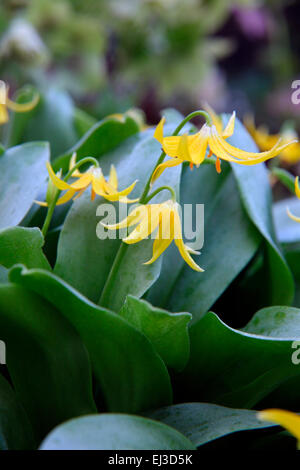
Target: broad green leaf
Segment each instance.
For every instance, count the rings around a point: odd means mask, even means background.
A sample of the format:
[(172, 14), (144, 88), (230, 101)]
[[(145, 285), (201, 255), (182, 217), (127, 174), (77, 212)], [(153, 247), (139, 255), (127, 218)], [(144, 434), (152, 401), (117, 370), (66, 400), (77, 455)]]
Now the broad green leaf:
[[(271, 190), (266, 166), (262, 164), (251, 166), (246, 166), (233, 163), (232, 167), (245, 209), (249, 217), (266, 241), (266, 248), (268, 260), (267, 263), (266, 282), (263, 287), (263, 293), (266, 297), (267, 305), (288, 304), (292, 302), (294, 291), (293, 281), (291, 273), (277, 243), (273, 225), (271, 206), (272, 202)], [(259, 151), (253, 140), (242, 124), (237, 119), (234, 134), (227, 140), (233, 145), (244, 150), (255, 152)], [(224, 120), (228, 119), (224, 116)]]
[(66, 172), (69, 164), (69, 160), (73, 152), (77, 152), (77, 161), (84, 157), (89, 156), (97, 158), (117, 147), (127, 138), (136, 134), (139, 130), (137, 123), (131, 118), (126, 116), (124, 120), (109, 118), (103, 120), (93, 125), (74, 146), (58, 158), (54, 163), (55, 172), (61, 169)]
[(75, 108), (74, 117), (74, 126), (75, 126), (78, 137), (80, 138), (90, 130), (92, 126), (94, 126), (97, 122), (96, 118), (95, 118), (79, 108)]
[(32, 117), (28, 122), (21, 138), (22, 142), (37, 140), (47, 140), (50, 144), (52, 159), (64, 152), (77, 142), (77, 133), (74, 124), (74, 105), (70, 97), (66, 92), (53, 88), (41, 94), (39, 103)]
[(90, 365), (87, 353), (77, 333), (67, 320), (49, 303), (36, 294), (27, 290), (23, 286), (11, 285), (0, 285), (0, 324), (1, 338), (6, 344), (7, 364), (10, 375), (15, 388), (17, 397), (24, 407), (31, 422), (37, 439), (41, 438), (55, 426), (65, 420), (81, 415), (94, 412), (96, 408), (92, 398)]
[(250, 408), (267, 396), (290, 378), (297, 377), (300, 381), (300, 370), (292, 362), (292, 355), (294, 351), (292, 347), (292, 340), (297, 340), (297, 330), (289, 339), (276, 337), (276, 331), (273, 336), (260, 336), (231, 328), (226, 325), (213, 313), (208, 313), (196, 324), (191, 327), (190, 332), (191, 350), (189, 363), (179, 378), (184, 398), (193, 401), (199, 400), (204, 401), (210, 400), (216, 403), (233, 407), (241, 407)]
[[(59, 240), (57, 262), (55, 268), (55, 273), (76, 288), (91, 300), (102, 305), (117, 312), (122, 306), (128, 293), (141, 297), (159, 276), (161, 259), (151, 265), (143, 265), (151, 256), (153, 240), (147, 240), (140, 244), (133, 245), (122, 248), (122, 257), (117, 273), (110, 279), (111, 287), (106, 290), (105, 298), (101, 298), (101, 294), (106, 283), (121, 243), (119, 239), (119, 232), (115, 232), (117, 239), (111, 240), (97, 238), (96, 228), (102, 218), (96, 216), (96, 211), (107, 207), (108, 202), (98, 197), (94, 202), (90, 201), (88, 193), (74, 203), (65, 221)], [(139, 179), (136, 187), (130, 196), (132, 198), (139, 196), (160, 154), (160, 145), (153, 139), (152, 132), (146, 131), (128, 139), (115, 150), (101, 157), (100, 163), (105, 175), (109, 173), (110, 166), (112, 162), (116, 167), (119, 179), (119, 185), (121, 189), (130, 185), (134, 180)], [(160, 179), (159, 185), (169, 184), (178, 187), (181, 168), (177, 167), (166, 172)], [(165, 190), (152, 200), (157, 202), (168, 199), (169, 195)], [(169, 132), (174, 131), (174, 126), (169, 126)], [(120, 216), (117, 210), (117, 219), (126, 215)]]
[[(184, 436), (174, 429), (166, 425), (153, 420), (137, 416), (120, 414), (101, 414), (99, 415), (87, 416), (69, 421), (59, 426), (48, 435), (41, 445), (40, 450), (152, 450), (191, 450), (195, 449), (194, 445)], [(113, 461), (114, 456), (109, 457), (108, 463)]]
[(41, 270), (26, 270), (16, 266), (11, 272), (11, 280), (21, 284), (38, 293), (57, 308), (70, 322), (78, 331), (89, 353), (94, 372), (100, 384), (107, 407), (109, 411), (137, 412), (170, 403), (172, 393), (168, 374), (165, 365), (145, 336), (140, 333), (121, 317), (107, 310), (98, 307), (89, 301), (60, 279), (49, 272)]
[[(241, 204), (233, 177), (226, 167), (224, 176), (216, 174), (215, 167), (206, 165), (194, 170), (185, 172), (182, 183), (181, 204), (204, 204), (205, 217), (204, 226), (205, 232), (204, 245), (201, 249), (201, 255), (195, 258), (197, 262), (206, 272), (195, 272), (181, 260), (178, 253), (173, 254), (173, 258), (167, 258), (168, 263), (163, 273), (162, 280), (163, 286), (159, 285), (160, 279), (154, 287), (155, 294), (148, 297), (155, 305), (155, 298), (159, 297), (159, 289), (162, 289), (163, 306), (172, 311), (187, 311), (193, 314), (193, 323), (204, 315), (251, 259), (258, 248), (261, 238), (257, 231), (246, 215)], [(197, 230), (203, 230), (203, 225), (198, 223)]]
[(149, 417), (156, 420), (164, 423), (176, 429), (188, 438), (194, 445), (199, 446), (232, 433), (242, 431), (265, 428), (273, 425), (259, 421), (256, 417), (257, 412), (253, 410), (239, 409), (229, 408), (209, 403), (184, 403), (158, 409), (148, 414)]
[(5, 150), (0, 159), (0, 186), (2, 189), (0, 195), (0, 229), (19, 224), (30, 208), (40, 189), (47, 177), (46, 162), (49, 158), (49, 147), (47, 143), (41, 142), (34, 142), (25, 144)]
[(49, 264), (42, 250), (44, 243), (44, 239), (41, 231), (37, 228), (11, 227), (11, 228), (0, 230), (0, 264), (6, 268), (10, 268), (15, 264), (19, 263), (24, 265), (28, 268), (33, 268), (50, 269)]
[(279, 242), (287, 244), (300, 242), (300, 224), (295, 221), (289, 217), (287, 213), (288, 207), (292, 214), (299, 216), (300, 214), (300, 203), (299, 198), (293, 197), (276, 202), (273, 206), (273, 212), (275, 228), (276, 234)]
[(148, 338), (162, 358), (167, 366), (179, 370), (183, 369), (188, 360), (189, 354), (189, 339), (187, 326), (192, 316), (187, 313), (172, 313), (154, 307), (149, 303), (129, 295), (126, 299), (125, 303), (120, 311), (120, 315)]
[(296, 340), (294, 339), (300, 338), (300, 310), (297, 308), (281, 306), (276, 306), (274, 307), (270, 307), (259, 310), (243, 330), (244, 332), (252, 334), (274, 338)]
[(35, 443), (31, 426), (23, 408), (18, 401), (13, 390), (7, 381), (0, 375), (0, 450), (27, 450), (35, 448)]

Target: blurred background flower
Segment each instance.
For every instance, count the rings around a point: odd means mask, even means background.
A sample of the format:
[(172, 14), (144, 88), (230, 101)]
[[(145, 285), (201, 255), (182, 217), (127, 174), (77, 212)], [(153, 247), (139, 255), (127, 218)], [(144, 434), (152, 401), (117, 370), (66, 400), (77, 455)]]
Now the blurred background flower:
[(123, 112), (133, 107), (143, 108), (149, 125), (158, 122), (161, 108), (174, 106), (185, 114), (199, 107), (204, 99), (219, 111), (229, 111), (236, 109), (240, 117), (250, 112), (255, 113), (257, 125), (265, 123), (272, 133), (278, 133), (284, 119), (292, 120), (294, 128), (299, 131), (299, 107), (291, 103), (291, 82), (300, 77), (300, 37), (297, 23), (300, 13), (300, 3), (296, 0), (234, 0), (227, 2), (220, 0), (84, 0), (2, 0), (0, 8), (0, 77), (9, 83), (12, 91), (28, 82), (34, 83), (37, 87), (47, 89), (50, 85), (67, 90), (77, 104), (97, 119), (109, 114)]

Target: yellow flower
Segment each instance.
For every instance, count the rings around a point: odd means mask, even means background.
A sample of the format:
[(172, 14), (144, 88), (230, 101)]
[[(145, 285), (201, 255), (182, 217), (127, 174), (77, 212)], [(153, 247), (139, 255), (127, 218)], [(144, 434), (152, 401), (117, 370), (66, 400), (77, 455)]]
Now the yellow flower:
[(8, 109), (9, 109), (15, 112), (28, 112), (32, 110), (37, 104), (39, 101), (39, 95), (37, 92), (31, 101), (27, 103), (16, 103), (10, 100), (7, 94), (7, 92), (5, 92), (5, 94), (4, 99), (5, 103), (1, 102), (0, 105), (0, 125), (7, 123), (9, 119)]
[(295, 413), (288, 411), (277, 409), (268, 409), (262, 411), (258, 413), (258, 418), (263, 421), (268, 421), (280, 425), (288, 430), (291, 434), (297, 438), (298, 444), (298, 448), (300, 448), (300, 417)]
[[(101, 168), (93, 165), (86, 172), (82, 173), (77, 169), (72, 173), (72, 177), (76, 177), (78, 180), (70, 184), (58, 177), (54, 172), (49, 162), (46, 163), (51, 182), (58, 190), (67, 191), (64, 195), (58, 199), (56, 205), (60, 205), (65, 203), (72, 199), (75, 199), (81, 196), (86, 189), (91, 185), (91, 199), (94, 201), (96, 194), (110, 201), (120, 201), (126, 203), (135, 202), (139, 199), (130, 200), (126, 197), (133, 189), (136, 183), (136, 181), (127, 188), (119, 192), (118, 191), (118, 178), (115, 168), (112, 164), (108, 181), (105, 180)], [(70, 170), (76, 165), (76, 154), (74, 153), (70, 161)], [(48, 206), (47, 202), (42, 202), (35, 201), (42, 206)]]
[(220, 159), (245, 165), (253, 165), (272, 158), (282, 152), (291, 142), (281, 143), (280, 138), (270, 150), (261, 153), (249, 152), (239, 149), (229, 144), (225, 139), (231, 136), (234, 132), (235, 118), (235, 111), (231, 116), (224, 130), (221, 118), (215, 114), (211, 108), (206, 105), (206, 110), (211, 118), (212, 124), (204, 124), (198, 133), (191, 135), (163, 137), (164, 118), (162, 118), (155, 131), (154, 136), (161, 144), (163, 149), (168, 156), (173, 158), (157, 166), (152, 178), (152, 183), (159, 177), (166, 168), (178, 165), (185, 161), (189, 162), (191, 166), (201, 164), (205, 158), (208, 147), (209, 151), (208, 157), (214, 154), (216, 157), (216, 168), (219, 174), (221, 170)]
[(133, 244), (145, 239), (156, 230), (155, 239), (153, 245), (153, 255), (151, 259), (143, 264), (150, 264), (157, 260), (162, 253), (166, 250), (173, 240), (175, 243), (182, 257), (191, 268), (202, 273), (203, 269), (195, 263), (190, 254), (200, 254), (183, 243), (180, 215), (178, 211), (179, 207), (178, 203), (168, 199), (165, 203), (140, 205), (136, 208), (122, 221), (114, 225), (107, 225), (103, 224), (105, 228), (113, 230), (120, 229), (137, 225), (135, 229), (122, 241), (128, 244)]
[[(300, 192), (299, 183), (299, 179), (298, 175), (295, 179), (295, 191), (296, 195), (300, 200)], [(300, 223), (300, 217), (295, 216), (290, 212), (289, 208), (287, 208), (287, 212), (289, 217), (295, 221)]]
[[(253, 117), (249, 115), (244, 120), (245, 126), (257, 144), (260, 149), (264, 151), (271, 147), (275, 145), (277, 141), (281, 138), (282, 144), (286, 144), (290, 146), (285, 148), (280, 152), (279, 157), (281, 161), (291, 164), (291, 165), (297, 163), (300, 159), (300, 143), (295, 141), (297, 138), (297, 134), (294, 130), (290, 129), (286, 129), (280, 134), (269, 134), (267, 127), (263, 126), (256, 128), (254, 122)], [(293, 140), (295, 142), (290, 145), (289, 144)]]

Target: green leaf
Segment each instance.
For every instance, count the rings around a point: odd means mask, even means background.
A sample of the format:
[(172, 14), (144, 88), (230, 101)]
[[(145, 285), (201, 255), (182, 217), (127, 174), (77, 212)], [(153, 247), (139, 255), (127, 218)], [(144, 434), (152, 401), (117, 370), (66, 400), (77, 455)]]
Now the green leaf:
[(56, 309), (36, 294), (16, 285), (0, 285), (0, 323), (1, 339), (6, 343), (7, 365), (18, 398), (23, 405), (31, 422), (37, 439), (41, 438), (55, 426), (65, 420), (81, 415), (94, 412), (96, 408), (92, 398), (90, 365), (87, 353), (77, 333), (66, 319), (62, 317)]
[(41, 232), (38, 228), (12, 227), (11, 228), (0, 230), (0, 265), (1, 265), (8, 269), (14, 265), (19, 263), (24, 265), (28, 268), (32, 268), (51, 269), (49, 264), (42, 250), (44, 243), (44, 238)]
[(296, 340), (294, 339), (300, 338), (300, 318), (299, 320), (300, 311), (298, 308), (279, 306), (260, 309), (243, 330), (244, 332), (252, 334), (274, 338)]
[(162, 358), (167, 366), (178, 370), (182, 370), (188, 361), (189, 353), (189, 339), (187, 327), (192, 315), (185, 313), (177, 313), (173, 314), (164, 310), (156, 308), (149, 303), (129, 295), (126, 299), (125, 303), (120, 311), (120, 315), (148, 338)]
[(28, 143), (8, 149), (0, 158), (0, 187), (4, 189), (0, 192), (0, 229), (19, 224), (30, 208), (40, 189), (47, 177), (46, 162), (49, 158), (49, 147), (47, 143), (41, 142), (36, 142), (32, 143)]
[(40, 101), (26, 127), (22, 136), (21, 141), (45, 140), (50, 143), (51, 153), (52, 160), (77, 142), (77, 135), (74, 124), (74, 106), (70, 97), (66, 92), (53, 88), (41, 94)]
[[(274, 336), (256, 336), (251, 327), (251, 334), (228, 327), (214, 313), (208, 313), (196, 324), (191, 327), (190, 332), (191, 350), (189, 363), (181, 375), (177, 384), (181, 384), (184, 397), (191, 401), (210, 401), (227, 406), (251, 408), (292, 377), (297, 377), (300, 381), (300, 371), (292, 362), (292, 355), (294, 351), (292, 347), (292, 340), (297, 340), (297, 333), (296, 329), (293, 337), (287, 338), (277, 338), (275, 331)], [(276, 308), (281, 312), (281, 307)]]
[(109, 411), (137, 412), (170, 403), (172, 393), (169, 377), (165, 365), (145, 336), (140, 333), (121, 317), (107, 310), (98, 307), (90, 302), (63, 281), (49, 272), (40, 270), (26, 270), (16, 266), (10, 273), (11, 281), (19, 283), (38, 293), (55, 306), (70, 322), (78, 331), (89, 353), (94, 372), (100, 384)]
[[(294, 293), (294, 287), (291, 273), (287, 264), (276, 241), (271, 211), (272, 199), (271, 190), (266, 166), (262, 164), (255, 165), (250, 167), (232, 163), (232, 169), (236, 179), (243, 203), (249, 217), (265, 239), (267, 255), (268, 259), (267, 264), (267, 271), (265, 275), (266, 281), (263, 286), (263, 294), (268, 296), (265, 302), (270, 305), (283, 304), (291, 304)], [(258, 151), (257, 147), (253, 140), (242, 124), (237, 119), (233, 136), (228, 139), (230, 144), (247, 151), (254, 152)], [(228, 118), (224, 116), (224, 121)]]
[(35, 448), (35, 443), (31, 426), (22, 406), (19, 403), (12, 388), (6, 380), (5, 380), (0, 373), (0, 450), (27, 450)]
[(97, 122), (96, 118), (95, 118), (84, 111), (78, 108), (76, 108), (74, 114), (74, 123), (77, 133), (79, 137), (80, 138), (94, 126)]
[(68, 170), (69, 160), (73, 152), (76, 152), (78, 162), (82, 157), (91, 156), (97, 158), (117, 147), (127, 138), (136, 134), (139, 130), (137, 123), (130, 117), (126, 116), (125, 121), (113, 118), (107, 118), (97, 123), (83, 135), (81, 139), (65, 153), (58, 158), (56, 160), (53, 165), (55, 171), (62, 169), (64, 172)]
[[(159, 276), (161, 259), (150, 265), (142, 265), (151, 258), (153, 240), (149, 239), (144, 242), (122, 248), (122, 258), (118, 260), (119, 266), (118, 270), (110, 279), (110, 287), (106, 289), (105, 298), (101, 296), (120, 246), (119, 233), (115, 232), (117, 239), (98, 239), (95, 231), (101, 219), (96, 216), (96, 212), (107, 207), (108, 202), (98, 196), (94, 202), (90, 201), (89, 194), (85, 194), (79, 200), (75, 201), (66, 219), (59, 239), (57, 261), (54, 272), (97, 304), (101, 298), (100, 304), (115, 311), (119, 311), (129, 293), (136, 296), (142, 296)], [(130, 197), (133, 198), (139, 196), (160, 154), (160, 145), (153, 139), (152, 132), (147, 131), (128, 139), (115, 150), (101, 157), (100, 162), (104, 174), (108, 174), (111, 163), (115, 165), (118, 175), (121, 189), (130, 185), (134, 180), (139, 179), (136, 187)], [(160, 179), (159, 185), (168, 184), (178, 188), (181, 169), (177, 167), (166, 172)], [(170, 197), (164, 190), (152, 202), (158, 202)], [(117, 220), (126, 216), (117, 211)], [(172, 125), (168, 127), (169, 132), (174, 130)]]
[[(175, 248), (164, 260), (162, 274), (156, 285), (152, 288), (148, 298), (152, 303), (161, 305), (172, 311), (187, 311), (193, 314), (193, 323), (200, 319), (220, 296), (252, 258), (259, 246), (261, 239), (257, 231), (246, 215), (241, 204), (233, 177), (228, 167), (224, 165), (224, 169), (221, 175), (217, 174), (213, 166), (207, 165), (191, 171), (186, 169), (183, 176), (181, 194), (181, 204), (188, 204), (204, 204), (205, 216), (204, 224), (205, 232), (204, 246), (201, 250), (201, 255), (197, 258), (197, 262), (206, 272), (196, 273), (181, 259)], [(200, 220), (197, 229), (197, 234), (204, 228)]]
[[(170, 427), (158, 422), (138, 416), (115, 414), (101, 414), (75, 419), (63, 424), (55, 429), (49, 434), (41, 445), (40, 450), (152, 450), (191, 450), (195, 449), (192, 443), (180, 433)], [(115, 457), (109, 457), (109, 462)]]
[(232, 433), (242, 431), (265, 428), (275, 426), (273, 425), (259, 421), (256, 417), (256, 411), (241, 409), (237, 409), (229, 408), (209, 403), (184, 403), (158, 409), (148, 414), (150, 418), (160, 421), (176, 429), (188, 438), (195, 446), (199, 446)]

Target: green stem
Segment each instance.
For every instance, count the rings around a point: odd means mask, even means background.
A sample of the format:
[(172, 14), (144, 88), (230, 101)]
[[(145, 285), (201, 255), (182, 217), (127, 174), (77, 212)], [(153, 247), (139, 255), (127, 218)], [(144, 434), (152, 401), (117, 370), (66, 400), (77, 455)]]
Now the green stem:
[(164, 190), (168, 190), (171, 194), (172, 199), (175, 203), (176, 199), (176, 195), (175, 192), (173, 188), (169, 186), (161, 186), (149, 195), (145, 200), (145, 204), (146, 204), (155, 196), (160, 192)]
[[(52, 218), (57, 201), (61, 192), (61, 190), (57, 190), (57, 191), (48, 208), (47, 214), (41, 231), (44, 237), (45, 238), (49, 228)], [(91, 157), (86, 157), (77, 162), (72, 169), (71, 168), (63, 180), (67, 182), (74, 172), (76, 170), (81, 166), (84, 164), (89, 163), (93, 163), (96, 167), (100, 167), (98, 162), (95, 158)]]

